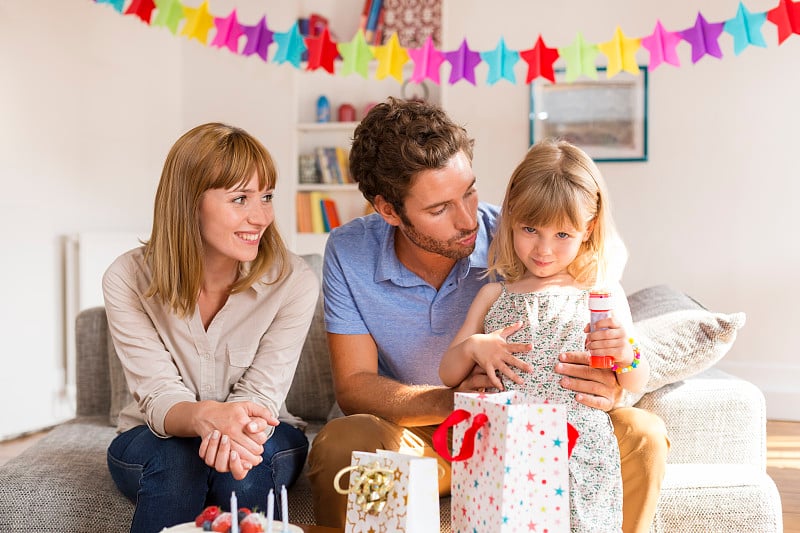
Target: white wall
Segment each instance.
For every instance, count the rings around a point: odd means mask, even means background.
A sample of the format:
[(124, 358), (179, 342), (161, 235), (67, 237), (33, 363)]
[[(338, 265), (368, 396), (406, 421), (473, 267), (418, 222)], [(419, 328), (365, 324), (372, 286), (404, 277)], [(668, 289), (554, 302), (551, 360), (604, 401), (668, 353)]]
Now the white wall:
[[(83, 232), (139, 230), (150, 226), (153, 195), (167, 150), (183, 131), (203, 121), (221, 120), (240, 125), (259, 137), (275, 156), (279, 169), (292, 169), (293, 92), (298, 74), (294, 69), (199, 45), (87, 0), (36, 1), (0, 0), (0, 239), (4, 250), (0, 268), (0, 338), (4, 339), (0, 365), (0, 438), (46, 426), (71, 413), (64, 399), (63, 236)], [(685, 67), (660, 67), (650, 79), (650, 162), (602, 166), (612, 189), (617, 219), (632, 255), (625, 281), (628, 290), (665, 282), (687, 291), (715, 310), (748, 312), (748, 323), (723, 365), (757, 383), (767, 393), (770, 416), (799, 419), (779, 398), (795, 398), (789, 378), (799, 370), (789, 341), (795, 313), (786, 282), (800, 265), (800, 251), (790, 226), (797, 195), (793, 132), (800, 116), (796, 103), (800, 35), (777, 47), (773, 26), (764, 25), (769, 49), (748, 49), (741, 57), (707, 58), (691, 67), (685, 43), (679, 48)], [(589, 41), (609, 40), (617, 23), (631, 36), (649, 34), (658, 16), (670, 30), (690, 27), (699, 8), (711, 21), (731, 18), (738, 4), (732, 0), (662, 3), (572, 1), (564, 7), (552, 2), (445, 0), (445, 47), (454, 48), (466, 34), (473, 49), (492, 49), (502, 34), (511, 48), (530, 47), (540, 31), (550, 46), (569, 44), (579, 28)], [(478, 138), (475, 165), (483, 198), (498, 203), (508, 176), (528, 145), (528, 98), (525, 85), (464, 86), (445, 87), (447, 108)], [(246, 24), (267, 12), (269, 27), (286, 28), (298, 13), (316, 10), (336, 18), (334, 29), (349, 39), (356, 25), (345, 14), (358, 11), (360, 0), (287, 2), (276, 0), (211, 0), (211, 12), (226, 15), (233, 7)], [(766, 10), (775, 2), (748, 2), (750, 10)], [(290, 223), (278, 202), (278, 223)], [(729, 36), (722, 36), (723, 51), (731, 52)]]
[[(722, 60), (707, 56), (692, 66), (688, 42), (678, 46), (682, 67), (662, 66), (650, 75), (649, 162), (602, 164), (601, 169), (610, 185), (615, 218), (632, 254), (623, 282), (629, 292), (654, 284), (667, 283), (690, 294), (711, 309), (724, 312), (746, 311), (748, 319), (734, 347), (721, 363), (722, 368), (755, 382), (766, 394), (768, 417), (800, 420), (797, 380), (800, 370), (794, 341), (799, 317), (792, 286), (800, 267), (800, 241), (794, 233), (800, 196), (796, 133), (800, 118), (796, 89), (800, 86), (800, 36), (795, 35), (778, 47), (776, 27), (767, 21), (762, 28), (768, 48), (747, 48), (739, 57), (734, 56), (731, 35), (723, 34), (719, 41), (724, 54)], [(737, 0), (704, 0), (668, 2), (632, 2), (623, 0), (552, 2), (502, 1), (503, 16), (497, 16), (498, 3), (478, 0), (445, 0), (445, 48), (456, 48), (465, 34), (472, 49), (494, 49), (501, 34), (511, 49), (529, 49), (540, 32), (550, 48), (569, 45), (579, 29), (588, 42), (609, 41), (618, 24), (629, 37), (650, 35), (658, 17), (671, 32), (692, 26), (699, 9), (711, 23), (735, 16)], [(460, 84), (446, 91), (446, 108), (476, 136), (475, 167), (483, 199), (500, 202), (505, 182), (527, 147), (529, 97), (525, 85), (502, 82), (492, 87)], [(753, 0), (745, 4), (753, 12), (766, 11), (779, 3), (772, 0)], [(518, 64), (517, 79), (524, 78), (525, 64)], [(641, 49), (637, 58), (645, 64), (649, 55)]]

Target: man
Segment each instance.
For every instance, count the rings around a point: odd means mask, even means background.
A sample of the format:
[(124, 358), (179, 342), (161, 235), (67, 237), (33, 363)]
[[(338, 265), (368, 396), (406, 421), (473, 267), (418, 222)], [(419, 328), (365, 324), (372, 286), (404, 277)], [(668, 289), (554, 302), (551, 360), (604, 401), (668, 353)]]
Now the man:
[[(347, 499), (334, 491), (333, 480), (338, 470), (350, 464), (351, 451), (406, 450), (437, 458), (447, 474), (440, 479), (439, 494), (450, 493), (450, 465), (433, 451), (430, 438), (437, 425), (453, 410), (454, 390), (471, 391), (491, 387), (486, 375), (474, 372), (456, 389), (443, 387), (437, 373), (440, 358), (457, 332), (476, 293), (484, 283), (488, 249), (499, 209), (479, 202), (471, 164), (473, 140), (440, 109), (427, 103), (390, 99), (374, 107), (356, 129), (350, 157), (351, 172), (365, 198), (371, 203), (377, 213), (351, 222), (331, 232), (325, 254), (323, 276), (326, 324), (337, 402), (347, 416), (330, 421), (314, 441), (309, 457), (316, 520), (319, 525), (343, 527)], [(610, 413), (620, 447), (623, 481), (624, 533), (647, 531), (654, 515), (668, 448), (665, 426), (657, 416), (636, 408), (617, 408)], [(613, 371), (589, 368), (587, 352), (563, 353), (555, 370), (564, 376), (561, 385), (577, 393), (577, 402), (610, 411), (623, 394)], [(508, 345), (509, 351), (525, 351), (525, 345)]]

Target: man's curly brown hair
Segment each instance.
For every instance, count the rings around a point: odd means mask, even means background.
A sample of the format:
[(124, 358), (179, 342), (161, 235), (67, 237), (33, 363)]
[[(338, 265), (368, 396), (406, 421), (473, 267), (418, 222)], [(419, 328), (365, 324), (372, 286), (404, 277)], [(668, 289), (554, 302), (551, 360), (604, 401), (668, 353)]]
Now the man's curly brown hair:
[(466, 130), (452, 121), (440, 107), (425, 102), (389, 97), (386, 101), (375, 105), (356, 128), (350, 153), (350, 171), (364, 197), (373, 205), (375, 197), (379, 195), (392, 205), (400, 216), (405, 215), (404, 202), (414, 177), (420, 171), (443, 168), (456, 153), (462, 151), (471, 163), (474, 140), (468, 137)]

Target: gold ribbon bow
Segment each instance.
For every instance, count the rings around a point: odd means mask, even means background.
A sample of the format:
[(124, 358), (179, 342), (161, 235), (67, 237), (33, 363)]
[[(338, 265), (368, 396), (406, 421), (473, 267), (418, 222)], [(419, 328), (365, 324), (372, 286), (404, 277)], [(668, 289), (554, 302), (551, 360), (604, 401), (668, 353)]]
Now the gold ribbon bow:
[[(356, 495), (356, 503), (362, 510), (374, 515), (379, 514), (386, 505), (389, 492), (394, 484), (395, 471), (381, 466), (377, 460), (369, 465), (354, 465), (343, 468), (336, 475), (333, 482), (335, 490), (342, 495), (352, 493)], [(350, 489), (342, 489), (340, 485), (341, 476), (352, 471)]]

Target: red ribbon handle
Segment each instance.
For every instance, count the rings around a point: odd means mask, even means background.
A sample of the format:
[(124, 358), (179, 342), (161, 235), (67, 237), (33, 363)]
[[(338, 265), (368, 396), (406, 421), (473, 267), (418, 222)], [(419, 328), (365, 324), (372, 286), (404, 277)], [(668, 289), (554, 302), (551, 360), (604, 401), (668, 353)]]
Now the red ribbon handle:
[(457, 409), (452, 412), (439, 426), (433, 434), (432, 439), (433, 446), (439, 455), (449, 461), (463, 461), (471, 458), (474, 453), (475, 445), (475, 437), (478, 430), (488, 422), (488, 416), (484, 413), (476, 414), (473, 418), (471, 426), (465, 431), (461, 451), (455, 456), (451, 455), (448, 445), (447, 438), (448, 429), (470, 418), (471, 413), (463, 409)]

